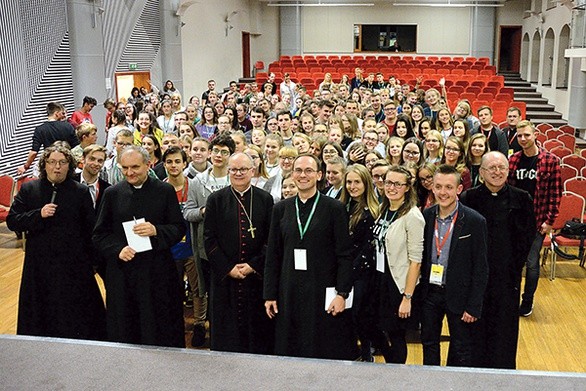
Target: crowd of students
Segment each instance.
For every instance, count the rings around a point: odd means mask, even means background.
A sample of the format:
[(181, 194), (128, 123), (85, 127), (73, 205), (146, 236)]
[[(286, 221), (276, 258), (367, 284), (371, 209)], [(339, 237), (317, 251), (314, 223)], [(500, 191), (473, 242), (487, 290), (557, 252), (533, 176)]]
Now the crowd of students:
[[(421, 322), (425, 364), (439, 364), (439, 332), (436, 324), (447, 314), (452, 336), (449, 364), (492, 366), (514, 368), (518, 328), (518, 294), (514, 310), (508, 301), (508, 315), (482, 324), (484, 334), (470, 325), (483, 317), (482, 299), (492, 279), (503, 277), (492, 272), (491, 249), (487, 250), (486, 219), (457, 202), (460, 192), (484, 185), (496, 195), (509, 177), (508, 157), (515, 155), (526, 175), (512, 168), (510, 178), (535, 199), (537, 235), (531, 229), (524, 233), (532, 244), (546, 233), (557, 213), (559, 167), (536, 145), (532, 123), (522, 120), (520, 110), (512, 106), (507, 112), (507, 127), (501, 130), (493, 121), (490, 106), (479, 107), (475, 117), (465, 99), (450, 111), (444, 95), (434, 88), (424, 90), (404, 84), (392, 77), (386, 83), (381, 74), (361, 78), (358, 71), (355, 78), (337, 84), (327, 78), (311, 96), (302, 85), (294, 83), (287, 74), (278, 89), (273, 73), (263, 85), (246, 84), (241, 91), (233, 81), (225, 92), (218, 92), (212, 79), (202, 97), (192, 96), (186, 101), (169, 80), (163, 90), (135, 88), (126, 103), (106, 100), (106, 140), (100, 177), (113, 186), (125, 180), (126, 170), (118, 159), (128, 145), (142, 146), (148, 155), (148, 176), (173, 184), (187, 225), (192, 251), (174, 253), (179, 273), (189, 281), (195, 321), (192, 346), (202, 346), (206, 339), (206, 326), (210, 260), (204, 246), (204, 223), (208, 197), (231, 185), (230, 157), (244, 152), (252, 161), (250, 184), (271, 194), (274, 202), (296, 197), (301, 179), (313, 175), (312, 168), (297, 168), (298, 157), (312, 155), (318, 159), (315, 187), (322, 195), (342, 201), (348, 213), (348, 230), (352, 246), (354, 303), (351, 311), (354, 328), (360, 341), (361, 360), (372, 361), (372, 351), (379, 348), (387, 362), (405, 363), (407, 355), (405, 331)], [(72, 151), (83, 177), (86, 150), (96, 143), (97, 126), (91, 123), (92, 98), (86, 97), (82, 115), (72, 115), (79, 143)], [(456, 284), (448, 279), (458, 261), (465, 263), (469, 256), (473, 269), (465, 278), (453, 273), (452, 278), (474, 286), (459, 296), (475, 296), (461, 305), (445, 287)], [(497, 349), (483, 345), (481, 352), (472, 353), (490, 335), (501, 333), (497, 326), (514, 324)], [(440, 256), (442, 248), (459, 247), (467, 231), (474, 239), (461, 246), (475, 245), (458, 259)], [(520, 315), (530, 316), (537, 284), (532, 263), (534, 287), (523, 299)], [(518, 259), (528, 247), (517, 251), (510, 283), (519, 291), (521, 270)], [(439, 305), (417, 297), (419, 285), (431, 286), (431, 296), (447, 302)], [(53, 113), (64, 110), (61, 105), (49, 111), (50, 121), (59, 120)], [(509, 347), (503, 358), (494, 352), (504, 345)], [(28, 169), (37, 154), (32, 154), (20, 171)], [(551, 184), (545, 183), (540, 172), (547, 169)], [(547, 186), (551, 190), (545, 200), (541, 194)], [(489, 234), (496, 224), (487, 218)], [(489, 308), (493, 310), (501, 303), (494, 299)], [(432, 248), (439, 256), (430, 262)], [(535, 217), (523, 216), (525, 223)], [(544, 169), (542, 159), (551, 165)]]

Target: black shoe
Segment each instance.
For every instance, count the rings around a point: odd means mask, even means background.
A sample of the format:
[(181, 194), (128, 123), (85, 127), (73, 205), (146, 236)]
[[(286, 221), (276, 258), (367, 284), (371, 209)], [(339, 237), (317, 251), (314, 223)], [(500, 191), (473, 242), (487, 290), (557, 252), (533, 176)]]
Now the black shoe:
[(192, 347), (202, 347), (205, 343), (206, 333), (205, 326), (201, 325), (195, 325), (194, 327), (193, 334), (191, 342)]
[(531, 301), (523, 300), (520, 306), (519, 311), (519, 315), (525, 317), (527, 317), (531, 315), (533, 311), (533, 302)]

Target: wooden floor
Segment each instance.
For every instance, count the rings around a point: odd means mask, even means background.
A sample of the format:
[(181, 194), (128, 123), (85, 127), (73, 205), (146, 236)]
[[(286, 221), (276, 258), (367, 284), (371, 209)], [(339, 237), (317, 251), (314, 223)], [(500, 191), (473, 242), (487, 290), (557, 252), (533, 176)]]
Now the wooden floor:
[[(586, 372), (586, 270), (579, 267), (576, 261), (559, 261), (557, 269), (557, 278), (553, 281), (549, 281), (549, 263), (542, 271), (536, 298), (534, 312), (529, 318), (521, 318), (517, 369), (577, 372)], [(0, 334), (15, 334), (19, 287), (23, 260), (22, 241), (17, 241), (14, 234), (7, 229), (3, 222), (0, 226)], [(422, 360), (421, 346), (415, 342), (409, 344), (408, 364), (421, 364)], [(191, 338), (192, 323), (189, 318), (192, 312), (186, 308), (186, 339), (188, 346)], [(447, 342), (442, 342), (442, 356), (444, 360), (447, 353)], [(447, 335), (447, 330), (444, 324), (444, 334)], [(382, 362), (381, 358), (377, 357), (377, 362)]]

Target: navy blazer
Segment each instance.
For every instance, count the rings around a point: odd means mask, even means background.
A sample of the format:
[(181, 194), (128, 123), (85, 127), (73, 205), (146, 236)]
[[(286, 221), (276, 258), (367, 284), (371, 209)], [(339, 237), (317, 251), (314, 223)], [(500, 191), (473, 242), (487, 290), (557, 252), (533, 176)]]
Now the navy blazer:
[[(461, 314), (465, 311), (476, 318), (481, 318), (483, 299), (488, 279), (487, 246), (487, 227), (485, 218), (476, 211), (459, 203), (457, 219), (453, 229), (448, 261), (445, 289), (446, 301), (448, 310), (457, 314)], [(434, 205), (423, 212), (426, 224), (424, 234), (424, 249), (421, 273), (421, 291), (424, 300), (428, 293), (431, 265), (431, 254), (434, 237), (435, 221), (439, 206)]]

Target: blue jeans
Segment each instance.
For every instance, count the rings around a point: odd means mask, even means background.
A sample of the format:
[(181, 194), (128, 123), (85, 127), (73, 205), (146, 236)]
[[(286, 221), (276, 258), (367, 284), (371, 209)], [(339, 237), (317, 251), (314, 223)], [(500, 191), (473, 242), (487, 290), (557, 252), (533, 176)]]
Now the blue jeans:
[(539, 278), (540, 268), (539, 259), (540, 261), (540, 253), (545, 236), (545, 235), (538, 232), (536, 235), (528, 255), (526, 265), (526, 276), (524, 288), (524, 292), (522, 296), (522, 300), (531, 302), (533, 301), (535, 292), (537, 288)]

